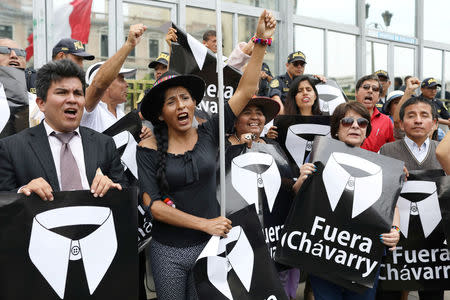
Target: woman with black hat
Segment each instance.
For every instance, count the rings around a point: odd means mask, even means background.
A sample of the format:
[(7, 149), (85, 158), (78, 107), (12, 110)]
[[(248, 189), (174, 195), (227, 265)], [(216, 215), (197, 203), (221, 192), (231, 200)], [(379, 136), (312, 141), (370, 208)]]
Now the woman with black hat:
[[(195, 106), (203, 99), (205, 84), (202, 79), (193, 75), (168, 75), (160, 78), (144, 98), (141, 110), (144, 117), (154, 124), (154, 137), (143, 141), (137, 151), (137, 159), (141, 191), (144, 203), (149, 206), (154, 218), (153, 239), (149, 247), (152, 267), (158, 299), (197, 299), (193, 278), (191, 270), (198, 256), (211, 235), (225, 236), (231, 228), (231, 221), (224, 217), (219, 216), (219, 207), (216, 197), (216, 162), (219, 140), (219, 127), (217, 115), (197, 128), (192, 127)], [(237, 89), (224, 108), (227, 129), (232, 126), (235, 118), (247, 104), (257, 87), (262, 62), (267, 44), (270, 44), (277, 22), (269, 12), (264, 11), (259, 19), (254, 40), (255, 46), (249, 64), (240, 81)]]

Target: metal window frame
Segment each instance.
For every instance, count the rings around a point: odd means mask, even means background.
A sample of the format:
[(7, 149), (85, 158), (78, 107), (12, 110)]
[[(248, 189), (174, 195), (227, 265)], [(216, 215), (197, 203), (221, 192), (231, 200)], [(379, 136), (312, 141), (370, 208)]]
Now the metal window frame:
[[(356, 20), (355, 25), (337, 23), (327, 20), (297, 15), (292, 12), (293, 0), (279, 1), (278, 11), (272, 11), (279, 24), (279, 37), (286, 37), (282, 46), (278, 42), (278, 73), (282, 74), (285, 70), (285, 57), (294, 50), (294, 26), (298, 25), (324, 29), (324, 75), (327, 75), (328, 67), (327, 54), (327, 43), (328, 31), (356, 35), (356, 68), (355, 73), (357, 79), (366, 73), (365, 64), (365, 45), (367, 40), (373, 40), (373, 37), (367, 36), (365, 21), (365, 0), (355, 0)], [(106, 0), (108, 5), (108, 53), (115, 53), (123, 43), (124, 39), (123, 26), (123, 16), (121, 8), (123, 2), (154, 6), (171, 8), (171, 19), (185, 29), (186, 13), (186, 6), (215, 10), (215, 2), (210, 0)], [(37, 69), (51, 59), (51, 50), (54, 45), (50, 45), (52, 17), (52, 1), (42, 0), (33, 0), (34, 65)], [(445, 70), (445, 53), (450, 50), (450, 44), (434, 41), (424, 40), (424, 0), (415, 0), (415, 37), (417, 41), (415, 48), (415, 73), (419, 78), (423, 78), (423, 47), (436, 49), (442, 51), (442, 70)], [(237, 37), (239, 28), (237, 19), (239, 15), (258, 17), (264, 8), (224, 1), (220, 4), (222, 12), (233, 14), (233, 47), (239, 42)], [(393, 72), (393, 46), (412, 48), (411, 44), (389, 41), (388, 66), (388, 71)], [(443, 71), (441, 80), (443, 85), (442, 90), (445, 90), (445, 71)], [(380, 39), (374, 39), (378, 42), (384, 42)]]

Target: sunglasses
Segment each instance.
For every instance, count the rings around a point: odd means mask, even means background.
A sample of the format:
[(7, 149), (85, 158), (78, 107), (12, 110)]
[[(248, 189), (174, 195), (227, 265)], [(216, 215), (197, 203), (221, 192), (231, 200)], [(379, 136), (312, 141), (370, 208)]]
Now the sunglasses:
[(300, 61), (296, 61), (291, 63), (296, 67), (300, 66), (298, 65), (304, 66), (305, 62)]
[(375, 92), (379, 92), (380, 89), (379, 86), (367, 84), (363, 85), (362, 84), (362, 88), (366, 90), (370, 90), (368, 89), (372, 88), (372, 91)]
[(24, 49), (12, 48), (4, 46), (0, 46), (0, 54), (10, 54), (13, 49), (17, 56), (26, 57), (26, 51)]
[(361, 129), (366, 129), (369, 123), (369, 122), (366, 118), (362, 118), (362, 117), (355, 120), (353, 117), (345, 117), (340, 120), (341, 124), (345, 127), (349, 127), (353, 125), (355, 121), (356, 121), (358, 125)]

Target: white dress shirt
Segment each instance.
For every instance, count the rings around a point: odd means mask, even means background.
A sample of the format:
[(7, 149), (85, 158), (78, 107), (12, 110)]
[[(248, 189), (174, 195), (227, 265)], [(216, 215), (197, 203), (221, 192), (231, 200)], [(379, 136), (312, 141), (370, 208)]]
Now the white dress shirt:
[(115, 123), (125, 115), (124, 111), (118, 106), (116, 108), (116, 113), (117, 117), (109, 111), (106, 103), (100, 100), (99, 102), (92, 112), (87, 112), (85, 109), (84, 111), (80, 125), (90, 128), (98, 132), (102, 132), (107, 129)]
[(418, 162), (420, 163), (426, 158), (428, 151), (430, 140), (428, 137), (423, 144), (420, 147), (413, 141), (405, 135), (404, 139), (406, 144)]
[[(80, 175), (82, 186), (85, 191), (90, 189), (86, 174), (85, 162), (81, 136), (78, 128), (75, 130), (78, 133), (71, 139), (69, 143), (70, 149), (74, 157), (78, 167)], [(59, 185), (61, 189), (60, 157), (60, 153), (62, 144), (60, 140), (56, 137), (50, 134), (53, 132), (60, 133), (52, 129), (48, 123), (44, 120), (43, 122), (48, 138), (57, 174)]]

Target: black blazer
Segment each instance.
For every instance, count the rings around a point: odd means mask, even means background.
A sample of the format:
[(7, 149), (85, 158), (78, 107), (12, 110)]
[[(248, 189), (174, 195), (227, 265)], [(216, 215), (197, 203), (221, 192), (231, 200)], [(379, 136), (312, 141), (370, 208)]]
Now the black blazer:
[[(17, 134), (1, 139), (0, 140), (0, 191), (16, 191), (21, 187), (27, 184), (32, 180), (41, 177), (47, 181), (55, 192), (60, 190), (57, 174), (48, 139), (44, 125), (41, 123), (40, 125), (24, 130)], [(91, 186), (97, 168), (100, 167), (104, 175), (106, 175), (114, 182), (119, 183), (123, 183), (123, 167), (120, 161), (120, 156), (112, 138), (88, 128), (80, 126), (80, 133), (82, 141), (87, 179)]]

